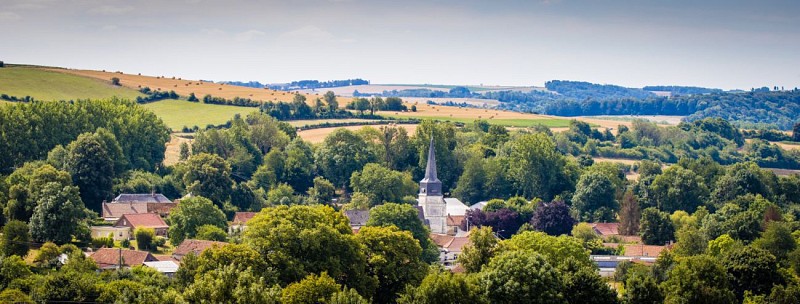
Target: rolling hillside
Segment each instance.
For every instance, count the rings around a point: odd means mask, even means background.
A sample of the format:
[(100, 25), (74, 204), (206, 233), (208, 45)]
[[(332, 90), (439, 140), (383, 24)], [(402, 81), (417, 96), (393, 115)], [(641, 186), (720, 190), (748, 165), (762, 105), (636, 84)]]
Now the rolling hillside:
[(37, 100), (72, 100), (77, 99), (118, 97), (132, 99), (142, 95), (135, 90), (129, 88), (114, 86), (108, 81), (55, 72), (51, 70), (42, 68), (22, 66), (9, 66), (0, 69), (0, 94), (5, 94), (22, 98), (29, 95)]
[[(57, 72), (70, 75), (81, 76), (104, 81), (108, 81), (113, 77), (119, 78), (122, 86), (138, 90), (139, 88), (148, 87), (154, 90), (169, 91), (171, 90), (184, 97), (193, 92), (199, 99), (208, 94), (217, 97), (232, 99), (235, 97), (246, 98), (262, 101), (281, 101), (288, 102), (293, 100), (295, 94), (291, 92), (276, 91), (268, 89), (260, 89), (248, 87), (221, 84), (203, 81), (183, 79), (179, 77), (167, 76), (147, 76), (117, 72), (96, 71), (90, 70), (62, 69), (52, 68), (51, 71)], [(324, 92), (321, 93), (306, 93), (307, 102), (312, 102), (317, 98), (321, 98)]]

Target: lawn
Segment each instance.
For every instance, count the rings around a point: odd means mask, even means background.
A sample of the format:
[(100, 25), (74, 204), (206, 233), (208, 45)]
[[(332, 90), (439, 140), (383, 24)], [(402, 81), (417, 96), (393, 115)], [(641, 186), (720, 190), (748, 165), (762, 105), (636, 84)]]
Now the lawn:
[(163, 100), (143, 105), (146, 108), (152, 111), (166, 123), (168, 127), (175, 131), (179, 131), (185, 126), (189, 127), (198, 126), (202, 128), (210, 124), (215, 125), (223, 124), (234, 117), (235, 113), (244, 116), (251, 112), (257, 111), (257, 108), (206, 104), (202, 103), (190, 102), (183, 100)]
[[(489, 119), (487, 120), (490, 124), (506, 126), (507, 127), (530, 127), (538, 125), (541, 125), (552, 128), (558, 128), (569, 127), (570, 119), (546, 118), (534, 118), (530, 119), (518, 118), (512, 119)], [(395, 115), (382, 113), (383, 116), (394, 118), (406, 118), (429, 119), (443, 121), (458, 122), (468, 124), (473, 122), (477, 119), (473, 118), (437, 116), (415, 115)]]
[(142, 95), (134, 89), (110, 85), (110, 81), (106, 81), (51, 71), (33, 67), (9, 66), (0, 69), (0, 94), (5, 94), (22, 98), (29, 95), (37, 100), (64, 100), (109, 98), (115, 96), (123, 98), (132, 99)]

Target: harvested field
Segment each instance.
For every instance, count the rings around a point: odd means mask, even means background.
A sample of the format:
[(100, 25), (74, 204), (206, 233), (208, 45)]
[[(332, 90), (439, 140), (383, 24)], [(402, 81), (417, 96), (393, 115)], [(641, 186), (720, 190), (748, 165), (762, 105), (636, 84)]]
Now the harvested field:
[(165, 166), (170, 166), (178, 163), (180, 159), (180, 145), (185, 142), (191, 146), (193, 140), (188, 138), (182, 137), (176, 134), (172, 134), (170, 140), (166, 145), (165, 158), (163, 162)]
[(770, 142), (777, 145), (783, 149), (786, 150), (800, 150), (800, 143), (795, 143), (777, 142)]
[[(137, 90), (142, 87), (149, 87), (153, 90), (158, 91), (168, 91), (173, 90), (184, 98), (193, 92), (199, 99), (208, 94), (209, 95), (230, 99), (237, 97), (263, 101), (281, 101), (288, 102), (293, 100), (294, 96), (294, 92), (286, 92), (215, 83), (195, 80), (188, 80), (177, 77), (169, 76), (144, 76), (135, 74), (108, 72), (88, 70), (80, 70), (52, 68), (48, 70), (62, 73), (82, 76), (107, 81), (114, 77), (120, 78), (120, 85)], [(307, 102), (311, 103), (317, 98), (322, 98), (321, 94), (306, 94)]]
[(360, 122), (367, 123), (374, 122), (380, 120), (370, 119), (321, 119), (317, 120), (299, 120), (285, 121), (295, 127), (300, 127), (308, 125), (317, 125), (327, 123), (356, 123)]
[[(526, 127), (538, 124), (543, 124), (549, 127), (566, 127), (572, 118), (546, 115), (523, 113), (504, 110), (468, 108), (432, 105), (418, 102), (410, 104), (407, 106), (416, 105), (418, 111), (414, 112), (394, 112), (390, 111), (378, 112), (381, 115), (400, 118), (429, 118), (439, 120), (447, 120), (461, 122), (471, 122), (478, 119), (483, 119), (487, 120), (491, 123), (515, 127)], [(613, 121), (580, 117), (576, 117), (574, 119), (581, 120), (596, 126), (616, 130), (619, 125), (625, 125), (630, 126), (631, 122), (619, 121)]]
[[(378, 128), (384, 125), (379, 125), (365, 126), (347, 126), (343, 127), (321, 128), (317, 129), (305, 130), (298, 132), (298, 135), (304, 140), (313, 143), (319, 143), (323, 142), (326, 136), (331, 133), (335, 130), (340, 128), (344, 128), (349, 130), (356, 131), (366, 127), (371, 127)], [(417, 125), (411, 124), (399, 124), (396, 126), (400, 126), (404, 128), (411, 134), (416, 131)]]

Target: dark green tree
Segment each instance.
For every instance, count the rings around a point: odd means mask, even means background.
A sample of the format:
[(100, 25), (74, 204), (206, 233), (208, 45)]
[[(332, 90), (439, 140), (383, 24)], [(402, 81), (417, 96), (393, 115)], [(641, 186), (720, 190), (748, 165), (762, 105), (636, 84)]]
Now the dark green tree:
[(84, 225), (89, 213), (84, 206), (79, 195), (78, 188), (73, 186), (62, 187), (59, 183), (52, 182), (45, 184), (41, 191), (41, 195), (35, 208), (29, 223), (29, 227), (32, 239), (37, 242), (42, 242), (51, 241), (60, 244), (71, 242), (74, 236), (78, 236)]
[(115, 175), (113, 160), (98, 136), (90, 133), (83, 133), (75, 141), (68, 146), (69, 154), (68, 159), (68, 167), (73, 179), (73, 183), (79, 187), (82, 201), (86, 204), (88, 208), (97, 212), (101, 211), (101, 205), (104, 200), (110, 200), (112, 196), (113, 179)]
[(308, 190), (308, 195), (311, 200), (315, 203), (320, 204), (327, 204), (331, 203), (336, 194), (334, 185), (331, 182), (320, 176), (316, 176), (313, 181), (314, 186)]
[(325, 271), (339, 283), (354, 288), (367, 297), (372, 296), (377, 283), (377, 279), (367, 275), (367, 261), (363, 247), (354, 237), (347, 218), (342, 214), (327, 206), (281, 206), (266, 208), (249, 222), (243, 238), (244, 243), (255, 249), (270, 266), (278, 272), (277, 279), (285, 284), (298, 281), (310, 274)]
[(409, 174), (392, 170), (378, 164), (371, 163), (364, 166), (363, 170), (354, 172), (350, 179), (351, 188), (355, 191), (367, 194), (375, 199), (374, 204), (378, 204), (386, 202), (402, 202), (404, 197), (414, 195), (418, 187)]
[(800, 142), (800, 122), (794, 125), (792, 131), (792, 140), (796, 142)]
[(489, 302), (481, 296), (481, 292), (478, 287), (464, 276), (453, 273), (449, 271), (437, 268), (432, 268), (427, 275), (418, 286), (409, 285), (397, 301), (400, 304), (449, 304), (470, 303), (481, 304)]
[(419, 211), (413, 206), (405, 204), (388, 203), (374, 207), (370, 211), (370, 216), (366, 226), (395, 226), (402, 230), (410, 232), (419, 243), (422, 250), (423, 260), (429, 263), (439, 260), (439, 253), (438, 249), (431, 239), (429, 230), (419, 217)]
[(640, 223), (640, 234), (644, 243), (650, 245), (663, 245), (674, 239), (675, 230), (668, 214), (652, 207), (645, 209), (642, 213), (642, 217)]
[(791, 224), (783, 222), (777, 222), (773, 221), (768, 223), (765, 230), (761, 236), (753, 242), (753, 246), (767, 251), (774, 255), (778, 261), (784, 261), (790, 252), (794, 251), (797, 247), (797, 242), (792, 233)]
[(208, 199), (203, 197), (193, 197), (191, 198), (182, 200), (178, 206), (171, 210), (170, 214), (167, 220), (170, 224), (168, 233), (170, 241), (173, 245), (177, 246), (186, 239), (195, 237), (198, 231), (198, 228), (204, 225), (212, 225), (222, 229), (227, 229), (227, 223), (225, 214)]
[(336, 112), (338, 109), (338, 102), (336, 98), (335, 93), (332, 91), (327, 91), (324, 95), (323, 97), (326, 104), (327, 105), (330, 112)]
[(665, 294), (665, 302), (670, 304), (677, 303), (736, 303), (736, 299), (735, 294), (731, 291), (728, 276), (725, 269), (718, 261), (711, 257), (704, 255), (683, 258), (668, 273), (669, 279), (664, 282), (661, 287)]
[(229, 163), (219, 156), (205, 153), (199, 153), (191, 156), (185, 164), (186, 170), (182, 178), (187, 190), (196, 196), (201, 196), (209, 199), (215, 203), (218, 207), (222, 208), (224, 203), (228, 200), (233, 182), (231, 178), (231, 168)]
[(646, 274), (635, 274), (630, 276), (625, 283), (625, 293), (623, 297), (625, 303), (635, 304), (656, 304), (663, 303), (664, 297), (655, 278), (650, 275), (645, 273)]
[(539, 197), (546, 201), (552, 200), (554, 196), (570, 188), (574, 181), (565, 171), (566, 162), (563, 156), (558, 152), (552, 139), (543, 133), (536, 133), (523, 135), (509, 142), (511, 151), (509, 162), (514, 165), (509, 167), (509, 175), (519, 193), (525, 197)]
[(498, 240), (493, 232), (491, 227), (487, 226), (477, 228), (472, 228), (469, 238), (470, 242), (462, 249), (462, 253), (458, 257), (458, 263), (465, 269), (467, 273), (479, 273), (483, 266), (487, 264), (494, 255), (497, 249)]
[(16, 220), (8, 221), (3, 228), (2, 240), (0, 240), (0, 244), (2, 247), (0, 253), (6, 256), (16, 255), (24, 258), (27, 254), (30, 248), (30, 238), (28, 225), (24, 222)]
[(616, 190), (611, 181), (606, 175), (599, 173), (588, 173), (581, 176), (576, 187), (575, 193), (572, 198), (572, 205), (578, 212), (581, 220), (585, 221), (606, 222), (614, 220), (616, 212), (619, 208), (618, 204), (615, 199), (615, 194)]
[(387, 227), (365, 227), (358, 232), (356, 238), (366, 249), (368, 272), (371, 276), (378, 278), (378, 285), (374, 301), (378, 303), (394, 303), (399, 293), (408, 285), (416, 286), (423, 278), (429, 266), (421, 258), (422, 249), (409, 231), (402, 231), (392, 225)]
[(779, 285), (783, 284), (783, 279), (779, 271), (775, 257), (767, 251), (751, 246), (742, 247), (732, 252), (721, 259), (724, 266), (729, 276), (732, 288), (738, 298), (742, 299), (746, 290), (758, 295), (765, 295), (769, 293), (774, 285)]
[(554, 268), (539, 254), (533, 251), (525, 250), (515, 250), (502, 253), (491, 260), (480, 273), (479, 280), (480, 287), (485, 297), (489, 299), (494, 303), (567, 303), (563, 294), (565, 290), (560, 273)]
[(353, 173), (362, 169), (364, 165), (375, 160), (375, 157), (365, 141), (353, 132), (346, 129), (338, 129), (326, 137), (322, 145), (316, 150), (315, 159), (317, 164), (321, 170), (324, 177), (329, 180), (335, 185), (342, 187), (346, 187)]
[(663, 211), (671, 213), (677, 210), (683, 210), (692, 214), (699, 206), (701, 206), (708, 196), (709, 192), (702, 178), (690, 170), (681, 168), (680, 166), (672, 166), (661, 174), (656, 177), (650, 187), (650, 192), (658, 208)]

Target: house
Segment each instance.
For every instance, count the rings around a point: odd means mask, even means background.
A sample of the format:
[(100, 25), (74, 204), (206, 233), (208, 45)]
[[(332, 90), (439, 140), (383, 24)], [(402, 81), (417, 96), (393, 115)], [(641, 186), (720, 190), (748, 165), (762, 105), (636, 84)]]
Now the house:
[(344, 214), (349, 220), (350, 226), (354, 233), (359, 232), (360, 228), (365, 226), (369, 218), (369, 214), (370, 214), (369, 210), (344, 210)]
[(116, 204), (121, 203), (128, 203), (126, 204), (135, 203), (172, 203), (172, 201), (162, 194), (151, 193), (149, 194), (120, 194), (110, 202)]
[[(354, 233), (356, 233), (363, 227), (365, 227), (367, 222), (368, 222), (370, 213), (369, 210), (346, 210), (342, 212), (350, 221), (350, 226)], [(424, 211), (422, 206), (415, 206), (417, 213), (418, 217), (424, 224), (428, 225), (428, 221), (426, 219), (424, 215)]]
[(464, 246), (469, 243), (469, 238), (466, 236), (456, 236), (437, 234), (430, 234), (431, 238), (440, 250), (440, 262), (447, 267), (454, 267), (458, 257), (461, 253)]
[(619, 236), (618, 228), (619, 230), (619, 223), (589, 223), (593, 228), (595, 232), (599, 236), (604, 239), (608, 237), (615, 236)]
[(167, 277), (172, 278), (178, 270), (179, 266), (176, 262), (172, 261), (150, 261), (142, 263), (146, 266), (154, 269), (166, 275)]
[(124, 268), (129, 268), (135, 266), (139, 266), (144, 265), (144, 262), (152, 262), (157, 260), (153, 255), (146, 251), (128, 250), (117, 248), (100, 248), (89, 256), (97, 264), (100, 269), (105, 270), (117, 269), (120, 265)]
[(470, 206), (469, 209), (472, 210), (483, 210), (483, 209), (488, 203), (488, 201), (482, 201), (477, 203), (476, 203)]
[(91, 234), (92, 238), (99, 238), (111, 236), (116, 241), (126, 240), (131, 238), (131, 231), (129, 227), (100, 226), (91, 226)]
[(141, 228), (149, 228), (154, 229), (156, 236), (166, 236), (169, 227), (163, 219), (158, 214), (152, 213), (144, 213), (140, 214), (123, 214), (114, 225), (116, 227), (128, 227), (132, 231)]
[(176, 260), (181, 261), (186, 254), (192, 253), (195, 255), (200, 255), (204, 251), (215, 246), (219, 246), (219, 247), (229, 244), (224, 242), (190, 239), (186, 239), (173, 251), (173, 255), (172, 257)]
[(461, 223), (465, 220), (466, 216), (464, 215), (448, 215), (447, 218), (447, 234), (450, 235), (458, 235), (460, 231), (461, 232), (465, 232), (461, 229)]
[(230, 223), (229, 228), (229, 233), (234, 234), (232, 233), (244, 231), (246, 227), (246, 223), (250, 221), (258, 212), (236, 212), (233, 219)]
[(446, 205), (446, 211), (447, 215), (460, 216), (464, 216), (469, 207), (456, 198), (444, 198)]
[(171, 201), (162, 194), (150, 193), (152, 194), (121, 194), (111, 201), (102, 203), (102, 216), (106, 221), (113, 222), (119, 219), (122, 215), (127, 214), (156, 213), (163, 217), (168, 216), (170, 211), (179, 203)]
[(119, 204), (103, 202), (102, 205), (102, 216), (105, 221), (110, 222), (116, 222), (122, 215), (127, 214), (136, 214), (147, 213), (147, 203), (119, 203)]

